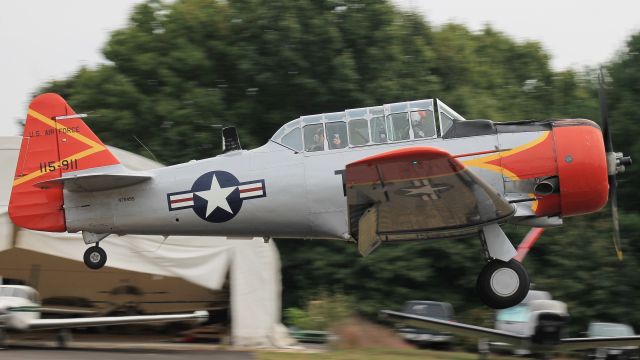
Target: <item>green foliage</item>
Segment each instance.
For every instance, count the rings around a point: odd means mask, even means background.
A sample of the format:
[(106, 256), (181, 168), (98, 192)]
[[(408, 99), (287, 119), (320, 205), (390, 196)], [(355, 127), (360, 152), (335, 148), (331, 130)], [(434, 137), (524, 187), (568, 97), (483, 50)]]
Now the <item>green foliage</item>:
[(304, 309), (294, 307), (285, 309), (284, 314), (286, 324), (291, 325), (303, 330), (320, 330), (325, 331), (354, 314), (354, 305), (349, 298), (339, 293), (332, 295), (325, 292), (318, 297), (308, 301)]
[[(162, 161), (169, 164), (213, 156), (221, 149), (219, 130), (212, 125), (237, 125), (243, 145), (250, 148), (263, 143), (284, 123), (299, 116), (413, 99), (439, 97), (468, 118), (487, 118), (495, 120), (539, 119), (569, 117), (598, 118), (597, 86), (593, 70), (554, 72), (549, 66), (549, 56), (537, 42), (518, 42), (488, 26), (477, 33), (455, 23), (433, 28), (417, 14), (400, 11), (385, 0), (286, 0), (274, 2), (263, 0), (179, 0), (169, 3), (151, 0), (136, 6), (127, 26), (114, 32), (103, 51), (110, 63), (93, 69), (83, 68), (68, 79), (52, 82), (43, 90), (60, 92), (79, 111), (94, 111), (90, 126), (106, 143), (148, 155), (133, 137), (139, 137)], [(382, 308), (398, 309), (407, 299), (451, 301), (463, 320), (485, 323), (492, 315), (478, 301), (474, 291), (475, 278), (482, 264), (478, 239), (459, 239), (383, 246), (367, 258), (360, 258), (353, 244), (338, 242), (283, 240), (277, 242), (282, 254), (285, 308), (303, 308), (286, 312), (293, 322), (312, 322), (314, 310), (304, 302), (322, 295), (316, 289), (326, 289), (325, 299), (344, 294), (358, 312), (373, 317)], [(622, 224), (626, 261), (617, 264), (610, 243), (610, 223), (606, 214), (567, 220), (564, 227), (547, 231), (525, 262), (536, 285), (569, 304), (576, 331), (584, 329), (590, 319), (627, 321), (640, 326), (640, 316), (631, 310), (639, 293), (637, 269), (640, 246), (632, 241), (639, 230), (637, 210), (640, 198), (633, 185), (639, 170), (631, 168), (621, 183)], [(640, 153), (636, 112), (640, 105), (640, 33), (629, 40), (627, 47), (607, 68), (610, 78), (609, 97), (615, 147), (639, 159)], [(508, 230), (515, 243), (527, 230), (513, 227)]]

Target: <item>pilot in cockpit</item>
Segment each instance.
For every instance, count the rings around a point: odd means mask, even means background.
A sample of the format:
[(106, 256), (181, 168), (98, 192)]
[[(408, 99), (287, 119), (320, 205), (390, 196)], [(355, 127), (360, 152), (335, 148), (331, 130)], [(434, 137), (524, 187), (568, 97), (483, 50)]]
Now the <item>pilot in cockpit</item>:
[(324, 131), (322, 127), (316, 131), (316, 132), (313, 137), (313, 141), (314, 141), (313, 145), (309, 148), (306, 150), (311, 152), (324, 150)]
[(434, 129), (430, 129), (429, 123), (427, 121), (427, 112), (423, 110), (418, 111), (411, 112), (411, 122), (413, 129), (414, 134), (414, 138), (421, 138), (430, 137), (434, 135), (435, 133)]

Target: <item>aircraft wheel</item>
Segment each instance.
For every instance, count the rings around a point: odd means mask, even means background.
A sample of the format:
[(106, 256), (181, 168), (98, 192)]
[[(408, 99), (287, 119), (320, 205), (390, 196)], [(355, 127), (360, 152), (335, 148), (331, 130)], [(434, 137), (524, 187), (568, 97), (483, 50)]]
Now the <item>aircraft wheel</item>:
[(476, 288), (480, 298), (487, 305), (495, 309), (501, 309), (511, 307), (520, 303), (528, 293), (530, 285), (530, 281), (527, 272), (521, 263), (513, 259), (507, 262), (495, 259), (492, 259), (481, 271), (477, 280)]
[(84, 256), (84, 261), (85, 265), (91, 269), (96, 270), (102, 268), (105, 264), (107, 260), (107, 254), (103, 249), (96, 245), (89, 248), (85, 251)]

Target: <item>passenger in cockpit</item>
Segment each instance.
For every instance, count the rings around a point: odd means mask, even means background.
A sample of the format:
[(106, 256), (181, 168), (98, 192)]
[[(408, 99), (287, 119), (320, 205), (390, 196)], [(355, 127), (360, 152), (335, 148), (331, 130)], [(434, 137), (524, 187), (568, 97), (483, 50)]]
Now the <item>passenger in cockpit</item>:
[(344, 148), (346, 145), (347, 144), (343, 144), (340, 135), (338, 133), (332, 135), (330, 146), (331, 149), (337, 149)]

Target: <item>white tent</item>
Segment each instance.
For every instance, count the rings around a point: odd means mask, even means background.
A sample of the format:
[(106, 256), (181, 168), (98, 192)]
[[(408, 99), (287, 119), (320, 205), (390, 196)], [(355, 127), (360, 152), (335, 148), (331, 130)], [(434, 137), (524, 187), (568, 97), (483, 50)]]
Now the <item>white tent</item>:
[[(107, 266), (127, 270), (167, 276), (180, 277), (195, 284), (214, 290), (222, 289), (228, 271), (230, 276), (231, 335), (233, 345), (250, 346), (284, 346), (288, 341), (280, 323), (281, 291), (280, 264), (277, 249), (273, 243), (264, 243), (262, 238), (228, 239), (224, 237), (194, 237), (174, 236), (166, 238), (159, 236), (140, 236), (128, 235), (119, 237), (112, 235), (101, 242), (109, 257)], [(10, 221), (7, 210), (21, 139), (20, 137), (0, 137), (0, 187), (0, 251), (16, 247), (82, 262), (82, 255), (86, 247), (80, 234), (36, 232), (15, 227)], [(112, 147), (111, 152), (125, 165), (134, 170), (145, 170), (162, 166), (146, 158)], [(91, 276), (91, 270), (87, 270), (87, 276)]]

